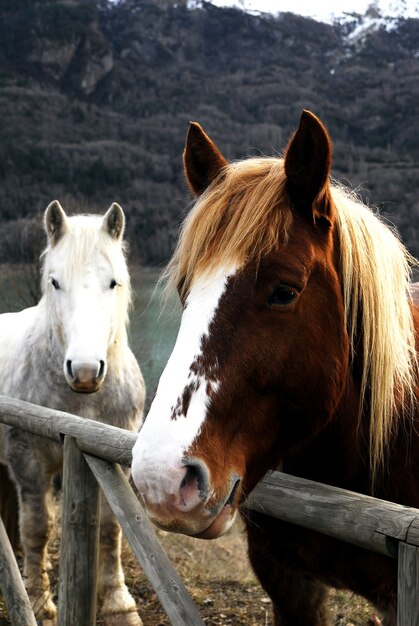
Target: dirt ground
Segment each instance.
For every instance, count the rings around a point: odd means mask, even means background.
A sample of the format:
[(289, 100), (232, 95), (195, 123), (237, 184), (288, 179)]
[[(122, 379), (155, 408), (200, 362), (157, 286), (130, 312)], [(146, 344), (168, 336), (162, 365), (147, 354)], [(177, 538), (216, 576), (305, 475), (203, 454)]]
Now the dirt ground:
[[(246, 540), (241, 523), (237, 522), (229, 534), (217, 540), (205, 541), (158, 531), (158, 536), (168, 555), (192, 596), (207, 626), (268, 626), (272, 625), (271, 602), (259, 585), (252, 572), (247, 559)], [(123, 551), (123, 561), (127, 584), (137, 601), (140, 613), (145, 626), (170, 626), (153, 589), (142, 573), (140, 568), (128, 545), (124, 542)], [(365, 601), (349, 593), (331, 591), (329, 603), (333, 619), (333, 626), (373, 626), (372, 609)], [(51, 557), (53, 568), (51, 575), (52, 580), (57, 580), (59, 555), (59, 539), (55, 536), (51, 543)], [(0, 626), (9, 626), (6, 607), (0, 595)], [(100, 626), (101, 622), (99, 617), (96, 625)], [(54, 582), (54, 591), (58, 587)]]
[[(246, 538), (241, 523), (236, 523), (230, 534), (213, 541), (198, 540), (179, 535), (159, 532), (159, 537), (165, 549), (194, 599), (207, 626), (270, 626), (272, 622), (272, 612), (270, 600), (257, 581), (250, 567), (247, 556)], [(373, 610), (364, 600), (352, 594), (332, 591), (329, 600), (334, 626), (373, 626), (372, 616)], [(138, 567), (130, 558), (126, 576), (132, 579), (134, 591), (137, 595), (141, 614), (145, 626), (171, 626), (165, 617), (149, 584), (142, 576), (138, 576)]]

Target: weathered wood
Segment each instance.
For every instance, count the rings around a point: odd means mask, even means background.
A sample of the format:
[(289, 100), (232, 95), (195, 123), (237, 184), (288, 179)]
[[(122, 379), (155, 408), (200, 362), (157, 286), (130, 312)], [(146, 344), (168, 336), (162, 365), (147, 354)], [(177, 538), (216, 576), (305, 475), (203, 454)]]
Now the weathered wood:
[(419, 548), (400, 542), (398, 552), (399, 557), (398, 562), (398, 588), (397, 611), (397, 626), (419, 626)]
[(416, 518), (412, 523), (408, 529), (406, 540), (406, 543), (413, 544), (411, 545), (419, 546), (419, 518)]
[(12, 547), (15, 551), (19, 546), (20, 540), (19, 536), (18, 513), (18, 500), (16, 487), (9, 474), (7, 466), (0, 463), (0, 483), (1, 487), (0, 492), (0, 513)]
[(37, 624), (19, 569), (14, 553), (1, 517), (0, 518), (0, 587), (5, 600), (11, 622), (15, 626), (37, 626)]
[[(393, 557), (397, 557), (397, 545), (394, 540), (406, 541), (409, 529), (414, 522), (419, 520), (419, 510), (380, 500), (367, 496), (277, 472), (273, 472), (257, 485), (244, 503), (243, 508), (251, 509), (328, 535), (371, 550)], [(412, 534), (409, 540), (414, 541), (418, 538)]]
[(77, 440), (78, 446), (82, 451), (96, 455), (107, 460), (129, 465), (132, 457), (131, 451), (136, 439), (136, 434), (117, 427), (49, 408), (39, 406), (34, 404), (0, 395), (0, 421), (11, 426), (42, 436), (55, 441), (62, 441), (64, 435), (69, 435)]
[(120, 467), (85, 454), (86, 460), (100, 485), (109, 504), (148, 579), (152, 585), (169, 619), (172, 626), (203, 626), (204, 624), (188, 592), (160, 544), (153, 528)]
[(64, 442), (64, 453), (61, 548), (58, 618), (59, 626), (94, 626), (96, 622), (96, 599), (99, 541), (99, 491), (97, 483), (74, 439), (66, 435)]

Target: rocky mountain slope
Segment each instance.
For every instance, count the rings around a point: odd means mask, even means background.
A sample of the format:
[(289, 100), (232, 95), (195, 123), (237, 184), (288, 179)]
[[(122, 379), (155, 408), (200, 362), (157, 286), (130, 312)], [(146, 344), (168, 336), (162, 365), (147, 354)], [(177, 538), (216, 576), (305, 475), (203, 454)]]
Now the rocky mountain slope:
[[(115, 4), (104, 0), (8, 0), (0, 4), (0, 216), (3, 240), (0, 246), (0, 261), (31, 253), (32, 219), (40, 216), (50, 200), (57, 197), (68, 210), (105, 210), (113, 200), (120, 202), (128, 214), (128, 231), (133, 251), (146, 263), (160, 263), (170, 255), (178, 223), (190, 199), (183, 181), (181, 154), (188, 121), (200, 121), (230, 159), (252, 154), (272, 154), (283, 149), (304, 107), (312, 110), (324, 120), (334, 140), (334, 176), (353, 187), (359, 187), (365, 199), (377, 205), (399, 227), (412, 252), (419, 253), (419, 19), (401, 19), (362, 30), (372, 16), (356, 17), (330, 25), (284, 12), (277, 17), (249, 14), (238, 9), (218, 8), (204, 1), (193, 5), (167, 0), (121, 0)], [(22, 252), (21, 229), (29, 233)]]

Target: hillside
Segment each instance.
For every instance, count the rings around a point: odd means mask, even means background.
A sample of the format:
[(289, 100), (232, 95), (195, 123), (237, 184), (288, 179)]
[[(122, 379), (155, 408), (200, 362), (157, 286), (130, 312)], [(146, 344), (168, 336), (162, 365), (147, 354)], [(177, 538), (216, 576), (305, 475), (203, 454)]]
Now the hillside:
[[(0, 262), (32, 254), (30, 243), (35, 232), (34, 223), (51, 199), (58, 198), (66, 209), (105, 210), (115, 199), (126, 209), (132, 252), (149, 265), (163, 262), (171, 252), (179, 220), (190, 200), (183, 179), (181, 154), (189, 119), (200, 121), (230, 159), (263, 152), (270, 155), (283, 149), (304, 108), (309, 108), (326, 122), (334, 142), (334, 176), (356, 188), (361, 184), (363, 197), (380, 208), (400, 229), (412, 252), (419, 255), (419, 19), (376, 22), (374, 28), (365, 29), (359, 16), (331, 26), (285, 12), (277, 17), (249, 14), (237, 9), (217, 8), (205, 1), (188, 8), (185, 2), (173, 3), (167, 0), (123, 0), (113, 5), (105, 0), (6, 0), (0, 4), (0, 214), (2, 234)], [(24, 246), (20, 233), (24, 227)]]

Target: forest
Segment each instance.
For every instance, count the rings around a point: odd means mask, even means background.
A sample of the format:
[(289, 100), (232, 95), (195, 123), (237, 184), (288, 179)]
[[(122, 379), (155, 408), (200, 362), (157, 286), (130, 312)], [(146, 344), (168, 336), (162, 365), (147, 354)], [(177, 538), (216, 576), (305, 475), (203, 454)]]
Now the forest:
[(355, 15), (331, 26), (285, 12), (276, 17), (265, 14), (249, 14), (239, 9), (214, 7), (210, 2), (172, 2), (168, 0), (33, 0), (5, 0), (0, 6), (0, 262), (32, 261), (43, 247), (42, 214), (49, 202), (56, 197), (68, 212), (104, 212), (114, 200), (121, 204), (127, 215), (127, 235), (133, 256), (146, 265), (159, 265), (168, 259), (176, 239), (178, 226), (191, 201), (183, 176), (182, 151), (189, 120), (200, 122), (230, 160), (256, 154), (281, 154), (305, 107), (315, 112), (327, 126), (334, 144), (333, 176), (358, 192), (399, 229), (411, 252), (419, 256), (419, 19), (399, 19), (390, 29), (383, 24), (359, 37), (352, 36), (364, 17)]

